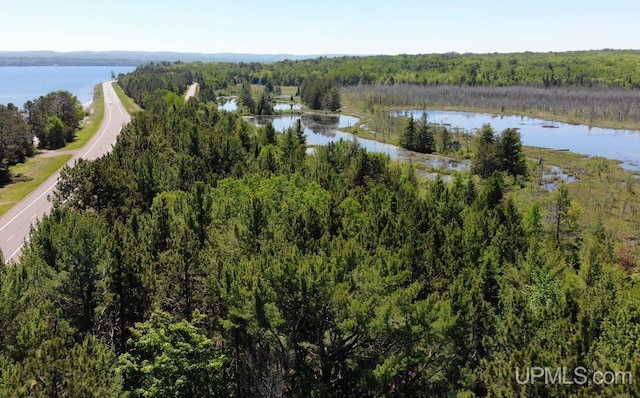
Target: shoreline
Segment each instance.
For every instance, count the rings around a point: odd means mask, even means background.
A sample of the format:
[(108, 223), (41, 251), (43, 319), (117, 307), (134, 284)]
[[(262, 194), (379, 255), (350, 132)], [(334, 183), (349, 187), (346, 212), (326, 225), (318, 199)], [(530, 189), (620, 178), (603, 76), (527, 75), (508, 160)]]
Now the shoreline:
[(131, 73), (137, 66), (102, 65), (82, 66), (58, 66), (44, 65), (35, 67), (23, 66), (8, 67), (0, 66), (0, 80), (8, 82), (0, 92), (0, 103), (6, 105), (12, 103), (20, 108), (24, 108), (25, 103), (59, 90), (68, 91), (78, 98), (81, 105), (85, 106), (94, 99), (95, 85), (108, 81), (113, 80), (111, 73), (117, 76), (122, 73)]

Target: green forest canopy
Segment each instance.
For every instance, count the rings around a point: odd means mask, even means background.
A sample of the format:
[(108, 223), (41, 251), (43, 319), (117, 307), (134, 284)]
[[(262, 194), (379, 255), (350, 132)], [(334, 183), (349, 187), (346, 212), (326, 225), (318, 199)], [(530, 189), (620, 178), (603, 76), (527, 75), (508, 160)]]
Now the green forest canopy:
[(404, 84), (437, 85), (446, 84), (510, 86), (515, 85), (554, 86), (581, 86), (590, 87), (594, 85), (634, 88), (640, 88), (640, 70), (636, 67), (640, 61), (640, 51), (626, 50), (599, 50), (578, 52), (466, 54), (450, 53), (440, 54), (325, 57), (303, 60), (287, 60), (271, 63), (203, 63), (179, 64), (176, 68), (186, 68), (195, 72), (206, 85), (216, 85), (237, 84), (248, 80), (251, 84), (300, 85), (305, 77), (315, 72), (331, 78), (344, 85), (370, 84)]
[[(535, 205), (521, 210), (508, 195), (510, 179), (497, 172), (484, 179), (461, 173), (451, 182), (418, 180), (412, 167), (394, 164), (385, 155), (367, 153), (354, 142), (335, 142), (306, 155), (305, 137), (298, 126), (276, 136), (266, 128), (256, 130), (236, 114), (218, 111), (215, 103), (191, 99), (186, 103), (149, 87), (157, 81), (142, 72), (158, 66), (147, 66), (120, 81), (133, 94), (145, 99), (145, 107), (122, 132), (110, 155), (63, 169), (52, 214), (44, 218), (26, 246), (20, 263), (0, 268), (0, 395), (5, 396), (327, 396), (526, 396), (638, 395), (638, 383), (601, 386), (518, 384), (515, 370), (532, 366), (639, 372), (640, 300), (635, 262), (626, 262), (604, 228), (580, 229), (572, 218), (566, 189), (558, 189), (548, 209)], [(159, 80), (181, 90), (207, 66), (195, 65), (192, 77), (175, 72), (193, 67), (175, 64)], [(258, 76), (271, 65), (215, 65), (211, 68), (254, 68)], [(318, 68), (341, 60), (315, 59)], [(312, 64), (290, 62), (292, 71)]]

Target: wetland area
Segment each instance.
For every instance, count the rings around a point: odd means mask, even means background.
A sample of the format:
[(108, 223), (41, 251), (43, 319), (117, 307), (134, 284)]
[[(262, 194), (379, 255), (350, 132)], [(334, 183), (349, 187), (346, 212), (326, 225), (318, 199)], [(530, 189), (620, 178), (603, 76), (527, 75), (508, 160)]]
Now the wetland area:
[[(410, 109), (390, 112), (395, 117), (412, 117), (418, 121), (425, 112), (430, 122), (447, 126), (450, 130), (473, 134), (487, 122), (498, 133), (508, 128), (518, 128), (524, 146), (547, 148), (595, 157), (601, 157), (621, 161), (620, 166), (629, 171), (640, 171), (640, 131), (593, 127), (582, 125), (575, 125), (524, 116), (509, 116), (470, 112)], [(340, 130), (358, 125), (359, 121), (357, 117), (346, 115), (304, 113), (295, 115), (256, 116), (249, 119), (258, 126), (262, 126), (271, 121), (275, 129), (280, 132), (294, 126), (297, 120), (301, 119), (308, 138), (308, 144), (312, 146), (325, 144), (340, 139), (356, 139), (367, 151), (387, 153), (392, 159), (409, 157), (408, 151), (395, 145), (357, 136)], [(433, 168), (459, 169), (468, 167), (468, 162), (452, 160), (433, 155), (425, 157), (431, 160)], [(238, 108), (234, 98), (226, 98), (219, 106), (219, 110), (234, 111)], [(290, 105), (281, 104), (283, 110)]]

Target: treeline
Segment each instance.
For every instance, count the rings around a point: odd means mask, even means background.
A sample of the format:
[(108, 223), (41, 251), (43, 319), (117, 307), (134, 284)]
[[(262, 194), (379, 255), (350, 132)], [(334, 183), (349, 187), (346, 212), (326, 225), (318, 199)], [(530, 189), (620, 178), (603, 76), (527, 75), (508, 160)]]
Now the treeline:
[[(636, 318), (640, 315), (640, 294), (634, 283), (634, 264), (619, 265), (612, 242), (601, 227), (584, 232), (565, 219), (566, 195), (548, 209), (534, 205), (522, 214), (505, 194), (506, 179), (498, 172), (483, 180), (459, 174), (450, 185), (438, 180), (419, 183), (411, 166), (400, 167), (381, 154), (369, 154), (353, 142), (330, 143), (308, 156), (301, 125), (277, 135), (271, 125), (256, 130), (235, 113), (218, 112), (215, 104), (160, 95), (122, 131), (112, 153), (94, 161), (83, 161), (63, 171), (52, 214), (44, 218), (26, 244), (20, 263), (0, 268), (0, 396), (163, 396), (418, 397), (459, 395), (500, 396), (638, 395), (638, 383), (589, 386), (517, 382), (514, 367), (560, 367), (634, 371), (640, 368)], [(545, 222), (553, 214), (561, 214), (562, 234), (556, 237), (555, 221)]]
[(138, 66), (133, 72), (117, 75), (118, 83), (125, 93), (137, 103), (144, 107), (148, 106), (149, 97), (153, 95), (157, 90), (162, 89), (181, 95), (187, 90), (188, 86), (197, 81), (189, 68), (183, 64), (179, 62), (173, 64), (169, 62), (164, 62), (152, 63)]
[[(263, 68), (262, 64), (255, 63), (249, 64), (188, 64), (163, 62), (157, 64), (153, 63), (138, 67), (135, 71), (128, 74), (121, 74), (118, 78), (119, 83), (127, 95), (145, 107), (155, 92), (160, 89), (181, 95), (192, 82), (199, 83), (199, 95), (202, 101), (216, 101), (216, 91), (240, 84), (239, 103), (244, 109), (253, 114), (264, 115), (272, 114), (272, 93), (277, 91), (276, 87), (282, 85), (282, 81), (271, 79), (260, 80), (260, 84), (264, 84), (264, 89), (257, 101), (252, 94), (251, 85), (256, 83), (242, 69), (253, 70)], [(302, 101), (311, 109), (316, 110), (324, 109), (334, 111), (340, 108), (340, 98), (339, 87), (334, 79), (314, 73), (297, 76), (296, 80)]]
[(277, 86), (301, 86), (311, 75), (318, 75), (340, 86), (379, 85), (455, 86), (466, 87), (490, 86), (494, 87), (523, 86), (546, 88), (577, 87), (591, 88), (604, 86), (612, 88), (640, 88), (640, 73), (635, 66), (640, 60), (640, 51), (603, 50), (597, 51), (554, 53), (473, 54), (442, 54), (320, 58), (294, 61), (288, 60), (271, 63), (233, 63), (225, 62), (184, 64), (163, 62), (139, 66), (133, 73), (125, 75), (121, 86), (138, 102), (142, 104), (143, 96), (160, 87), (174, 92), (185, 89), (189, 83), (198, 82), (205, 91), (206, 100), (214, 99), (216, 90), (224, 90), (244, 83)]
[(302, 82), (300, 89), (300, 96), (303, 102), (312, 110), (319, 110), (324, 109), (332, 111), (336, 111), (340, 109), (340, 94), (335, 81), (329, 77), (312, 74)]
[(70, 93), (65, 91), (56, 91), (27, 102), (23, 111), (13, 104), (0, 105), (0, 185), (5, 184), (11, 181), (10, 166), (23, 162), (35, 154), (36, 148), (33, 138), (37, 139), (38, 147), (46, 149), (56, 149), (64, 146), (75, 139), (76, 132), (85, 113), (78, 99)]
[(85, 113), (77, 97), (66, 91), (55, 91), (32, 101), (25, 102), (25, 109), (27, 116), (27, 120), (31, 128), (31, 132), (38, 140), (38, 145), (40, 148), (55, 149), (61, 148), (75, 139), (75, 134)]
[[(640, 53), (636, 51), (601, 50), (596, 51), (553, 53), (473, 54), (441, 54), (321, 58), (294, 61), (288, 60), (272, 63), (230, 63), (226, 62), (182, 64), (158, 63), (139, 67), (136, 71), (123, 77), (122, 85), (126, 93), (140, 103), (144, 104), (144, 96), (160, 88), (181, 94), (192, 81), (200, 84), (200, 96), (204, 101), (215, 100), (217, 92), (228, 94), (244, 84), (274, 87), (297, 86), (304, 102), (312, 109), (339, 110), (342, 101), (340, 95), (371, 93), (373, 103), (392, 103), (396, 105), (452, 106), (471, 107), (523, 113), (540, 112), (553, 115), (565, 115), (581, 122), (591, 123), (600, 120), (639, 123), (638, 94), (640, 75), (636, 67), (640, 59)], [(252, 98), (256, 105), (262, 98)]]
[(20, 109), (12, 104), (4, 105), (0, 104), (0, 184), (4, 184), (10, 181), (11, 177), (9, 166), (24, 162), (26, 158), (34, 155), (35, 150), (33, 142), (33, 136), (29, 125), (26, 121)]
[(239, 84), (246, 81), (252, 84), (265, 84), (270, 82), (274, 85), (299, 86), (305, 77), (315, 72), (334, 80), (340, 85), (350, 86), (376, 84), (458, 85), (463, 86), (487, 86), (592, 87), (596, 86), (640, 88), (640, 72), (635, 68), (640, 59), (640, 52), (621, 50), (602, 50), (594, 51), (551, 53), (469, 54), (446, 53), (438, 54), (320, 58), (293, 61), (287, 60), (271, 63), (201, 63), (191, 64), (207, 83), (222, 88), (229, 84)]

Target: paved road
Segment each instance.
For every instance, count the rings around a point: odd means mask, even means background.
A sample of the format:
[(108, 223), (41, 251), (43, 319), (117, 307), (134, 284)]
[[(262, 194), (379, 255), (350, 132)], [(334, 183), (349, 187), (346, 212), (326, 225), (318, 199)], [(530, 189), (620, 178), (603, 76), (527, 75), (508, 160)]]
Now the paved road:
[[(25, 241), (29, 236), (31, 225), (51, 210), (52, 204), (47, 197), (52, 194), (60, 174), (58, 171), (21, 201), (16, 204), (0, 218), (0, 247), (5, 257), (6, 262), (17, 261)], [(123, 126), (130, 121), (130, 116), (125, 109), (114, 90), (111, 82), (104, 82), (103, 86), (105, 105), (105, 111), (103, 120), (97, 132), (84, 147), (76, 151), (67, 164), (71, 167), (79, 157), (90, 160), (95, 159), (109, 152)]]

